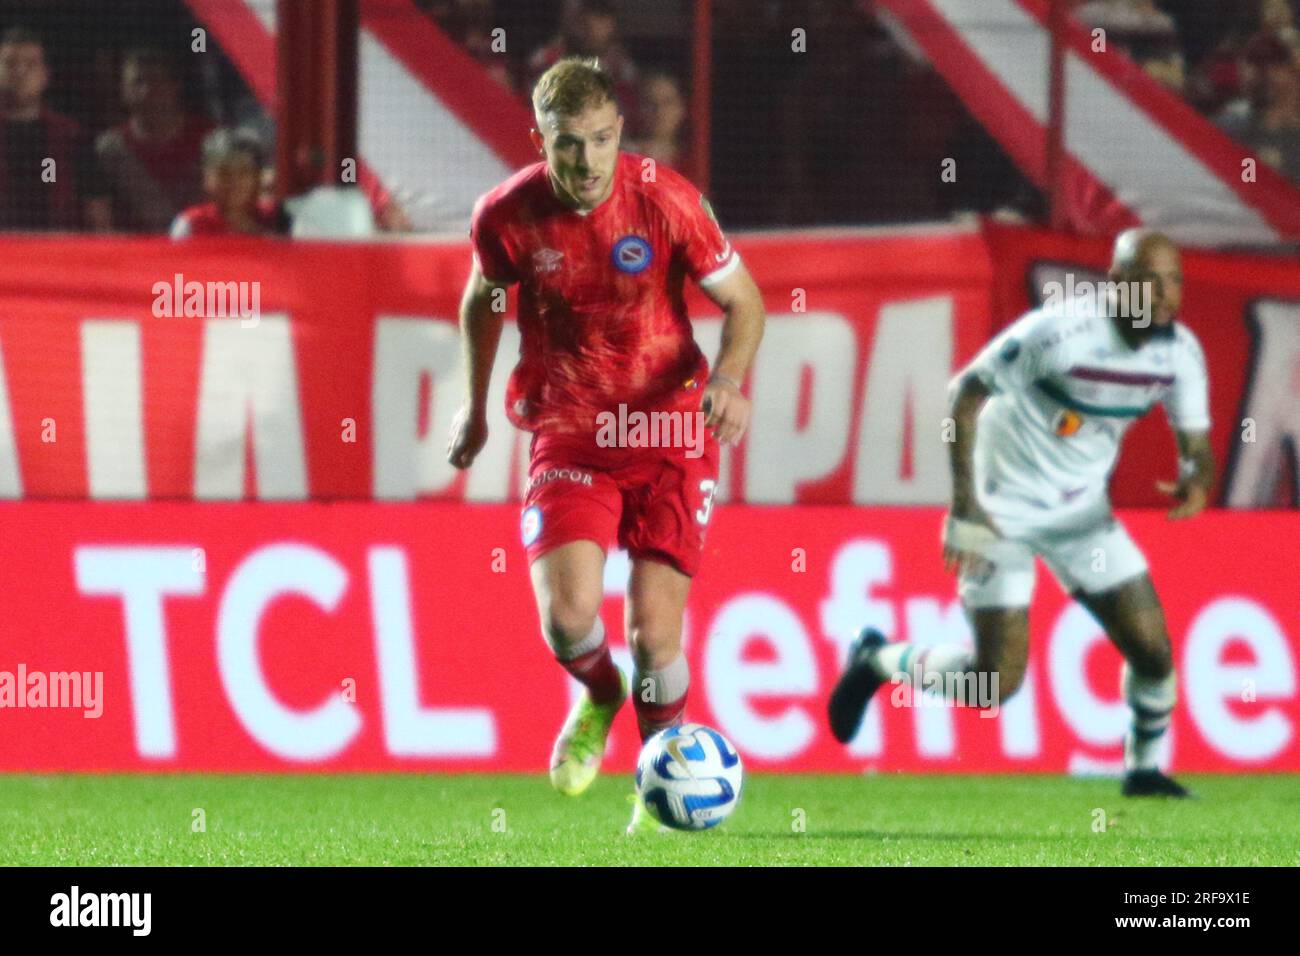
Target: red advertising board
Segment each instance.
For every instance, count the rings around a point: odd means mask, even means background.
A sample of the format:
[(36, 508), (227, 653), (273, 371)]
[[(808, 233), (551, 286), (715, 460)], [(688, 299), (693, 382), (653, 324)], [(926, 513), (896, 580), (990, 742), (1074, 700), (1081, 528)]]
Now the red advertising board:
[[(504, 332), (493, 382), (491, 438), (474, 471), (466, 477), (445, 462), (445, 438), (462, 394), (456, 308), (470, 262), (468, 243), (379, 245), (227, 240), (179, 245), (157, 240), (6, 239), (0, 276), (0, 497), (109, 499), (294, 500), (341, 498), (519, 500), (525, 440), (504, 419), (504, 386), (519, 349), (513, 321)], [(736, 242), (763, 288), (769, 312), (768, 342), (749, 377), (757, 408), (754, 429), (746, 445), (724, 462), (722, 500), (930, 502), (947, 494), (946, 447), (938, 440), (949, 372), (976, 351), (988, 332), (990, 273), (978, 231), (932, 231), (878, 238), (859, 233), (745, 237)], [(716, 353), (722, 327), (718, 308), (692, 289), (698, 337), (709, 356)]]
[[(469, 261), (468, 243), (343, 244), (240, 240), (172, 244), (162, 240), (5, 238), (0, 259), (0, 498), (259, 500), (336, 499), (518, 501), (526, 442), (504, 419), (504, 386), (518, 349), (517, 330), (507, 323), (494, 376), (489, 444), (467, 476), (445, 462), (445, 437), (462, 393), (455, 311)], [(1029, 230), (990, 226), (980, 230), (826, 231), (738, 236), (735, 240), (764, 294), (769, 316), (766, 338), (746, 385), (755, 405), (751, 432), (737, 449), (724, 453), (719, 499), (761, 504), (943, 504), (949, 493), (947, 444), (942, 440), (949, 378), (1001, 326), (1029, 308), (1047, 281), (1105, 266), (1106, 245)], [(1300, 264), (1290, 260), (1188, 253), (1185, 322), (1202, 338), (1210, 365), (1215, 447), (1221, 463), (1223, 502), (1238, 506), (1291, 505), (1298, 499), (1293, 449), (1300, 446)], [(1173, 445), (1157, 412), (1133, 432), (1113, 487), (1119, 505), (1157, 505), (1154, 481), (1174, 474)], [(722, 326), (717, 308), (693, 289), (689, 302), (704, 352), (715, 354)]]
[[(24, 503), (0, 505), (0, 584), (7, 599), (0, 662), (0, 770), (541, 770), (575, 687), (550, 658), (536, 622), (514, 506), (447, 503)], [(848, 640), (868, 622), (899, 638), (927, 642), (970, 640), (966, 623), (938, 556), (939, 509), (719, 507), (686, 618), (686, 645), (693, 676), (687, 717), (714, 725), (736, 742), (750, 769), (784, 771), (1088, 772), (1115, 769), (1128, 714), (1118, 690), (1119, 657), (1090, 618), (1043, 571), (1034, 604), (1030, 670), (1022, 690), (991, 717), (880, 693), (860, 738), (847, 749), (831, 739), (822, 715)], [(1292, 584), (1300, 515), (1214, 511), (1189, 522), (1169, 522), (1160, 511), (1134, 511), (1123, 516), (1151, 562), (1173, 637), (1181, 697), (1170, 737), (1172, 767), (1186, 771), (1300, 771), (1299, 594)], [(616, 552), (607, 566), (604, 618), (618, 660), (627, 665), (621, 622), (626, 561)], [(627, 712), (618, 719), (608, 767), (629, 770), (636, 749), (634, 720)]]

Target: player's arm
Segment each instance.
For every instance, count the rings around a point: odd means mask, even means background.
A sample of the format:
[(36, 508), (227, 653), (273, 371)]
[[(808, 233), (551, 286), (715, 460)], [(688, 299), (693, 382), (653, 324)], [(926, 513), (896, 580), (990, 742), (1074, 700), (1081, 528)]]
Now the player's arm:
[(991, 393), (982, 380), (975, 374), (966, 374), (960, 378), (951, 401), (950, 412), (954, 427), (949, 453), (952, 484), (952, 515), (965, 520), (983, 521), (987, 517), (978, 503), (974, 488), (974, 447), (978, 416)]
[(703, 407), (706, 413), (706, 427), (714, 428), (717, 439), (724, 444), (734, 444), (743, 437), (750, 419), (751, 404), (740, 389), (761, 341), (765, 325), (765, 312), (760, 292), (742, 261), (727, 275), (716, 282), (701, 285), (704, 293), (724, 311), (724, 318), (720, 349), (702, 399)]
[(945, 554), (961, 552), (971, 537), (997, 533), (996, 525), (979, 504), (974, 479), (974, 454), (977, 420), (985, 402), (994, 394), (1028, 388), (1047, 371), (1051, 364), (1042, 341), (1046, 328), (1040, 313), (1029, 313), (995, 336), (953, 380), (949, 387), (950, 413), (953, 420), (953, 435), (949, 450), (952, 481), (952, 506), (946, 531), (945, 540)]
[(970, 549), (975, 536), (996, 533), (991, 519), (978, 502), (974, 485), (974, 449), (978, 416), (992, 392), (976, 373), (964, 372), (955, 382), (951, 394), (950, 415), (953, 421), (953, 436), (949, 450), (952, 490), (952, 503), (944, 534), (944, 567), (950, 572), (963, 566), (981, 563), (982, 559)]
[(464, 402), (453, 423), (447, 446), (448, 459), (456, 468), (467, 468), (484, 446), (488, 437), (487, 414), (487, 394), (504, 318), (504, 287), (486, 280), (476, 258), (460, 302), (459, 318), (466, 389)]
[(1179, 502), (1169, 513), (1169, 518), (1179, 520), (1193, 517), (1207, 506), (1214, 481), (1216, 466), (1209, 439), (1209, 433), (1205, 431), (1187, 431), (1177, 430), (1176, 435), (1179, 459), (1179, 478), (1177, 482), (1157, 481), (1157, 487), (1161, 492), (1174, 498)]
[(1156, 481), (1156, 486), (1163, 493), (1176, 499), (1178, 503), (1168, 514), (1171, 519), (1179, 520), (1194, 516), (1208, 504), (1216, 472), (1214, 457), (1210, 446), (1209, 383), (1203, 350), (1193, 334), (1179, 329), (1179, 348), (1175, 351), (1173, 365), (1175, 381), (1168, 395), (1162, 400), (1177, 441), (1179, 466), (1177, 482)]

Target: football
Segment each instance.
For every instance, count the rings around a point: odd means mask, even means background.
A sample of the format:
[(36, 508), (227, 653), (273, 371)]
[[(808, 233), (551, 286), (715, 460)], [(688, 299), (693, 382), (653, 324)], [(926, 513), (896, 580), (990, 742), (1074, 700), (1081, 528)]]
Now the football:
[(636, 768), (636, 788), (650, 813), (664, 825), (677, 830), (704, 830), (718, 825), (735, 811), (741, 792), (743, 772), (740, 756), (734, 746), (717, 730), (698, 724), (683, 724), (659, 732), (646, 741), (641, 751)]

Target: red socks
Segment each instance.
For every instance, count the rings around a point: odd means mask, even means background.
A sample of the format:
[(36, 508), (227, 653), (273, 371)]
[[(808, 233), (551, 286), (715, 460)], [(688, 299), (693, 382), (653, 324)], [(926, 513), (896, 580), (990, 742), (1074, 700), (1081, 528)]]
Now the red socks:
[(619, 672), (613, 661), (607, 644), (602, 641), (599, 647), (570, 660), (561, 660), (560, 664), (577, 680), (585, 686), (593, 703), (602, 704), (610, 703), (618, 699), (622, 694), (622, 685)]
[(656, 670), (637, 668), (632, 694), (639, 727), (643, 741), (659, 731), (675, 725), (681, 721), (686, 702), (689, 685), (689, 669), (684, 657), (680, 653), (670, 663)]
[(643, 742), (659, 731), (675, 725), (681, 721), (687, 698), (685, 692), (677, 700), (664, 704), (654, 704), (643, 701), (640, 694), (634, 696), (634, 705), (641, 737)]

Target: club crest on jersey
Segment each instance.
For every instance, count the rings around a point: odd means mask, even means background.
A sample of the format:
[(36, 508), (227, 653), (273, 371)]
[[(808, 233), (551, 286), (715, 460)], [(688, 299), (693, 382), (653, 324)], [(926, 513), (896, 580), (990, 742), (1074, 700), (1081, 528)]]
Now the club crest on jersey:
[(630, 274), (637, 274), (645, 270), (649, 265), (652, 259), (652, 251), (648, 242), (639, 236), (629, 235), (619, 239), (613, 248), (612, 256), (614, 264), (620, 271)]
[(521, 516), (521, 536), (523, 545), (527, 547), (536, 541), (541, 532), (542, 526), (542, 517), (540, 509), (536, 504), (526, 509)]
[(537, 273), (550, 273), (558, 270), (560, 261), (563, 257), (563, 253), (552, 249), (543, 249), (534, 253), (533, 258), (534, 267)]

